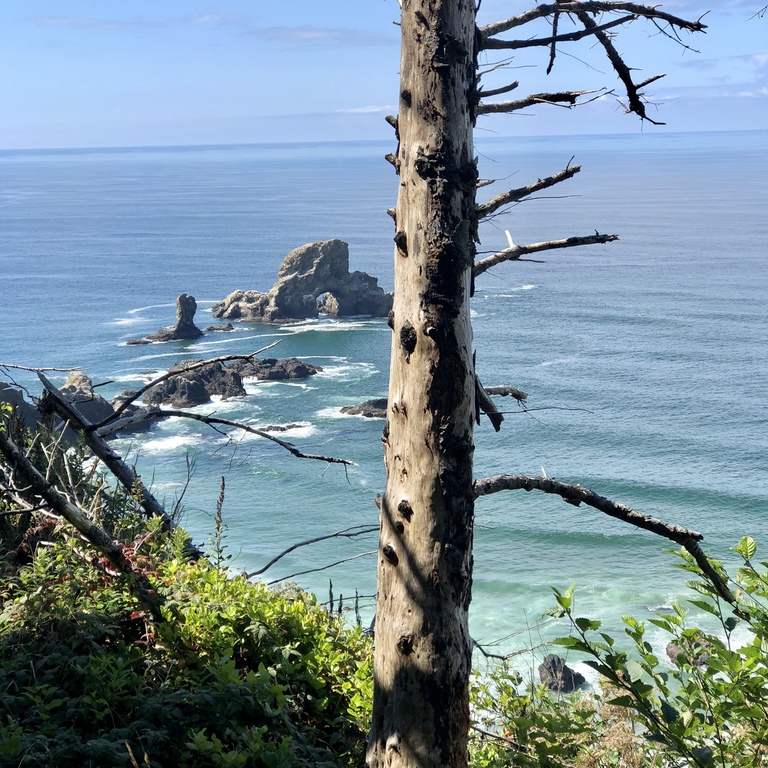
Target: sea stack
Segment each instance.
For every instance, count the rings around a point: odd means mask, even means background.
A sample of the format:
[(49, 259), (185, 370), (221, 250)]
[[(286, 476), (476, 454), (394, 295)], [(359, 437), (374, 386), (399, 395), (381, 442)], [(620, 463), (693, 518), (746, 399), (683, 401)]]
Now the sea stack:
[(212, 307), (214, 317), (225, 319), (264, 322), (279, 322), (317, 317), (320, 312), (335, 316), (363, 315), (386, 318), (392, 307), (392, 294), (386, 292), (379, 286), (376, 278), (360, 271), (350, 272), (348, 244), (338, 238), (304, 245), (288, 253), (279, 268), (277, 281), (268, 293), (237, 290)]
[(163, 329), (142, 339), (129, 341), (128, 344), (139, 344), (153, 342), (160, 342), (180, 340), (193, 340), (203, 336), (203, 332), (195, 325), (193, 320), (197, 306), (194, 298), (183, 292), (176, 300), (176, 312), (177, 322), (175, 326)]

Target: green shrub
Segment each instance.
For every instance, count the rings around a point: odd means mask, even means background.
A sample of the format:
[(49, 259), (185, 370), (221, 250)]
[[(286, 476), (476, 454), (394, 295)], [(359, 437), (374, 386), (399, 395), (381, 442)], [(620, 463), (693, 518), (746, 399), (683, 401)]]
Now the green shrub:
[(371, 646), (358, 629), (348, 629), (296, 588), (277, 592), (177, 555), (183, 543), (154, 533), (146, 543), (132, 548), (131, 557), (152, 578), (162, 604), (163, 621), (157, 625), (124, 581), (106, 573), (97, 558), (89, 558), (71, 538), (40, 548), (31, 564), (19, 571), (0, 612), (0, 712), (0, 765), (59, 766), (133, 766), (132, 756), (150, 766), (271, 766), (359, 764), (371, 700)]

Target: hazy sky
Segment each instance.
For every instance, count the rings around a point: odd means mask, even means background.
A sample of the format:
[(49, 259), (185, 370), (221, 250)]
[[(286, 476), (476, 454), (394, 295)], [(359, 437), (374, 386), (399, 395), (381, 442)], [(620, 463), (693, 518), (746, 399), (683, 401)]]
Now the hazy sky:
[[(398, 0), (223, 0), (217, 4), (192, 0), (128, 0), (0, 0), (0, 148), (76, 147), (372, 139), (392, 137), (382, 116), (395, 111), (399, 56)], [(682, 37), (698, 54), (661, 37), (655, 28), (640, 21), (621, 31), (616, 44), (630, 65), (641, 68), (645, 77), (666, 71), (668, 77), (648, 89), (660, 108), (650, 113), (668, 124), (662, 131), (768, 128), (768, 17), (749, 20), (765, 0), (701, 0), (675, 0), (663, 6), (666, 11), (694, 19), (707, 10), (708, 34)], [(498, 70), (488, 77), (521, 81), (514, 98), (545, 90), (620, 87), (603, 56), (588, 40), (563, 48), (551, 76), (546, 77), (547, 50), (517, 53), (508, 70)], [(574, 111), (551, 107), (481, 120), (479, 129), (504, 135), (635, 132), (642, 129), (637, 118), (625, 115), (610, 95)], [(530, 5), (510, 0), (483, 0), (481, 24), (521, 13)], [(503, 58), (491, 51), (484, 61), (490, 67)]]

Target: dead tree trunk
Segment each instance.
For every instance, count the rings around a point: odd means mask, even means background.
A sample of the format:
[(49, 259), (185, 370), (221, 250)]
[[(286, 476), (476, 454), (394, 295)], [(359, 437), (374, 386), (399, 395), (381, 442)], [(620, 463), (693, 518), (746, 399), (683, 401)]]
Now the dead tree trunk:
[(373, 720), (367, 760), (369, 766), (431, 766), (445, 768), (467, 765), (468, 687), (472, 643), (468, 630), (472, 561), (473, 486), (472, 468), (475, 385), (469, 305), (477, 223), (475, 200), (477, 173), (472, 142), (476, 85), (474, 0), (403, 0), (400, 102), (396, 128), (400, 145), (393, 163), (401, 178), (396, 212), (395, 287), (388, 418), (384, 434), (387, 486), (381, 505), (375, 649), (375, 686)]

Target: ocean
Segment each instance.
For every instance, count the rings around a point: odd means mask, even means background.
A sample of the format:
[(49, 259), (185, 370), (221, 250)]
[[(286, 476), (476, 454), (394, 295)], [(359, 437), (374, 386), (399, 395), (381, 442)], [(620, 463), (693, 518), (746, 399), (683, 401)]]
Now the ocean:
[[(208, 334), (198, 341), (127, 347), (125, 342), (175, 322), (175, 297), (185, 291), (198, 299), (197, 325), (212, 323), (209, 306), (237, 288), (269, 290), (285, 253), (304, 243), (336, 237), (349, 242), (351, 268), (375, 274), (384, 288), (392, 288), (393, 228), (385, 209), (396, 204), (397, 178), (382, 156), (393, 149), (385, 142), (0, 152), (0, 363), (36, 367), (81, 367), (109, 398), (183, 359), (250, 353), (279, 339), (269, 356), (297, 356), (323, 367), (323, 373), (301, 382), (247, 383), (248, 396), (199, 408), (254, 425), (300, 424), (284, 434), (302, 450), (353, 459), (351, 468), (296, 459), (260, 438), (222, 435), (195, 422), (169, 419), (151, 431), (114, 443), (168, 504), (185, 488), (188, 464), (193, 468), (184, 499), (184, 522), (196, 542), (206, 544), (213, 531), (213, 512), (222, 476), (227, 486), (223, 512), (230, 566), (237, 571), (254, 572), (290, 544), (355, 526), (376, 526), (375, 496), (384, 486), (380, 421), (340, 415), (340, 407), (386, 394), (390, 333), (384, 319), (321, 319), (281, 326), (240, 323), (233, 334)], [(703, 532), (708, 553), (733, 565), (732, 546), (747, 533), (768, 549), (768, 353), (768, 132), (672, 134), (649, 131), (632, 135), (477, 139), (481, 176), (499, 180), (480, 191), (480, 200), (559, 171), (570, 162), (584, 166), (576, 177), (517, 206), (482, 226), (480, 251), (493, 252), (506, 246), (506, 229), (519, 244), (606, 231), (620, 235), (617, 243), (546, 252), (533, 261), (500, 265), (479, 278), (472, 309), (479, 376), (486, 385), (510, 384), (528, 392), (528, 410), (500, 400), (509, 414), (498, 435), (485, 419), (476, 432), (476, 477), (505, 472), (547, 475), (583, 485), (645, 513)], [(567, 631), (565, 625), (540, 627), (541, 614), (554, 603), (551, 588), (576, 583), (576, 609), (618, 632), (623, 613), (641, 618), (686, 596), (685, 577), (666, 550), (669, 543), (598, 513), (540, 494), (516, 491), (478, 500), (471, 632), (477, 641), (511, 652)], [(295, 550), (264, 574), (265, 581), (291, 579), (320, 597), (353, 608), (356, 592), (363, 622), (373, 613), (376, 536), (337, 538)], [(7, 368), (4, 375), (39, 393), (34, 375)]]

